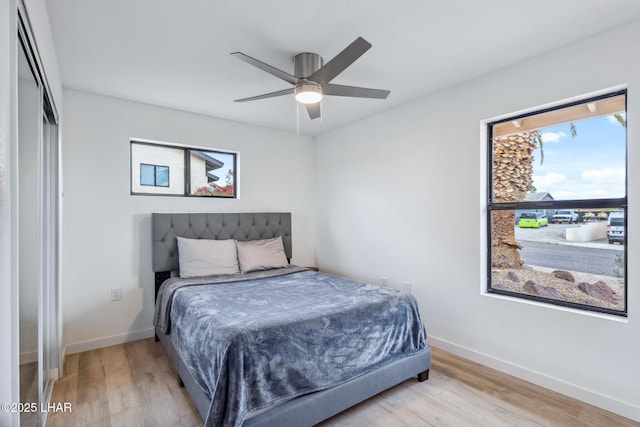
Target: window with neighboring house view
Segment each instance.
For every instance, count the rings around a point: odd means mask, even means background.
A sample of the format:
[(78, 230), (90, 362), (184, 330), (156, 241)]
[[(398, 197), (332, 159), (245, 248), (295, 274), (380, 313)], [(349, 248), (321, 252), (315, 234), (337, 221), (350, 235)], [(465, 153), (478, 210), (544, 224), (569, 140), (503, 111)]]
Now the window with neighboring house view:
[(508, 118), (487, 124), (488, 145), (487, 231), (488, 263), (487, 292), (580, 309), (623, 316), (627, 314), (626, 243), (627, 227), (626, 148), (626, 90), (616, 92)]
[(197, 196), (235, 197), (235, 153), (228, 153), (216, 151), (196, 150), (191, 149), (189, 153), (190, 165), (190, 194)]
[(139, 140), (131, 140), (131, 195), (168, 195), (231, 198), (237, 198), (237, 153), (211, 149), (180, 146)]

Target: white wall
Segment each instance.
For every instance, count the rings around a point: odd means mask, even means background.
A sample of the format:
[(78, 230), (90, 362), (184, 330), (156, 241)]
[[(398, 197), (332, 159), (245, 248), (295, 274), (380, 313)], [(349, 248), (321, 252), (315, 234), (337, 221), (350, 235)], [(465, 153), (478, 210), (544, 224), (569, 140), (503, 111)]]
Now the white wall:
[[(637, 363), (640, 352), (640, 298), (636, 289), (640, 279), (640, 264), (628, 265), (629, 317), (624, 321), (480, 295), (485, 275), (483, 188), (485, 152), (481, 146), (481, 120), (621, 84), (628, 83), (628, 178), (630, 225), (640, 216), (640, 150), (638, 146), (640, 115), (640, 59), (635, 41), (640, 40), (640, 21), (621, 28), (532, 59), (451, 88), (416, 102), (334, 131), (317, 139), (316, 257), (319, 268), (378, 283), (385, 276), (393, 286), (409, 280), (420, 305), (433, 344), (640, 421), (640, 370)], [(640, 227), (630, 227), (628, 237), (630, 260), (640, 249)]]
[[(3, 344), (0, 348), (0, 371), (4, 377), (0, 383), (0, 402), (19, 402), (19, 373), (18, 358), (19, 350), (17, 280), (18, 265), (13, 246), (17, 233), (15, 229), (15, 213), (17, 209), (13, 204), (15, 197), (15, 173), (12, 173), (12, 165), (18, 162), (15, 155), (16, 115), (17, 107), (15, 103), (17, 75), (16, 59), (16, 5), (14, 0), (1, 0), (0, 5), (0, 65), (0, 326), (0, 340)], [(18, 414), (0, 411), (0, 426), (18, 425), (19, 420)]]
[[(314, 146), (312, 138), (149, 105), (75, 91), (65, 91), (65, 126), (63, 132), (64, 213), (63, 242), (64, 338), (69, 353), (152, 335), (154, 297), (153, 274), (151, 268), (150, 216), (152, 212), (231, 212), (292, 211), (293, 235), (293, 263), (300, 265), (314, 265)], [(129, 141), (131, 137), (222, 149), (239, 152), (239, 200), (154, 196), (130, 196), (130, 154)], [(122, 301), (110, 302), (111, 287), (122, 287)]]

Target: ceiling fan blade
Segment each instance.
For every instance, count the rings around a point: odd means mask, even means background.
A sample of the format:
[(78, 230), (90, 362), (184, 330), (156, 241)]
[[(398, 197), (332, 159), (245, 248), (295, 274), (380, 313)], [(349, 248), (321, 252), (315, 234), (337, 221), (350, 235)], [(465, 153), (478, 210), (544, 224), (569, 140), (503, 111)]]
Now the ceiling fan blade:
[(321, 115), (321, 104), (322, 103), (319, 102), (312, 104), (305, 104), (306, 109), (309, 115), (310, 119), (315, 119), (320, 117)]
[(244, 54), (240, 52), (232, 52), (231, 55), (260, 69), (293, 85), (299, 83), (299, 79), (292, 75), (256, 59)]
[(332, 80), (365, 53), (365, 52), (373, 46), (361, 37), (358, 38), (326, 64), (312, 74), (308, 79), (316, 82), (322, 84), (328, 83)]
[(294, 88), (289, 88), (291, 89), (287, 89), (256, 96), (240, 99), (234, 100), (234, 102), (244, 102), (257, 100), (269, 98), (286, 95), (294, 94)]
[(326, 84), (322, 86), (323, 93), (326, 95), (338, 96), (357, 97), (365, 98), (386, 99), (390, 92), (389, 90), (372, 89), (359, 87), (330, 84)]

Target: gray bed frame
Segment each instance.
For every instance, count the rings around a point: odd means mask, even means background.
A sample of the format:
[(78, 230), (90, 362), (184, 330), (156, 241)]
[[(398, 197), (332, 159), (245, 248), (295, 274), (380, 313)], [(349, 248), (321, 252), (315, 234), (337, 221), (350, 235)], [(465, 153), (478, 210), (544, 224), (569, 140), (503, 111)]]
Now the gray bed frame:
[[(247, 240), (263, 239), (282, 236), (287, 257), (290, 261), (292, 256), (291, 233), (291, 213), (152, 213), (152, 264), (155, 275), (155, 289), (156, 297), (160, 285), (179, 268), (176, 237), (196, 238), (220, 240), (226, 239)], [(427, 346), (422, 351), (387, 364), (371, 372), (364, 374), (332, 388), (298, 397), (246, 418), (243, 427), (263, 427), (268, 426), (289, 427), (312, 426), (412, 377), (416, 377), (420, 381), (427, 380), (431, 363), (431, 349)], [(211, 402), (209, 398), (200, 388), (175, 349), (169, 337), (156, 327), (156, 339), (162, 343), (179, 377), (180, 384), (185, 386), (202, 419), (206, 419)]]

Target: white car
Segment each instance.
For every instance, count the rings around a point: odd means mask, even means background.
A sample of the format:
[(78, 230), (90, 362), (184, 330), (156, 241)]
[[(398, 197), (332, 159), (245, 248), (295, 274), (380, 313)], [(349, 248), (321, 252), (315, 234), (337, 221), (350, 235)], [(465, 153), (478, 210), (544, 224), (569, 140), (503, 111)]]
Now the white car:
[(624, 245), (625, 224), (624, 211), (612, 211), (609, 215), (607, 223), (607, 232), (608, 242), (611, 244), (618, 242)]
[(578, 219), (578, 214), (573, 210), (558, 210), (551, 218), (551, 223), (560, 223), (564, 222), (569, 223), (576, 223)]

